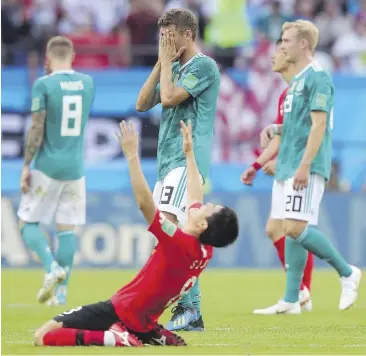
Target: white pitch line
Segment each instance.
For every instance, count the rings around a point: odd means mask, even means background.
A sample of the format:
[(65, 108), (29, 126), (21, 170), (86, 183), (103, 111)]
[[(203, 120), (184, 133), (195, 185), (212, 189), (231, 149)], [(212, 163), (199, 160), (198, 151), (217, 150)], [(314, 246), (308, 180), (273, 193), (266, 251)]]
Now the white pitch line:
[(33, 344), (29, 341), (21, 340), (16, 340), (14, 341), (5, 341), (6, 344), (12, 344), (27, 345), (31, 345)]
[[(222, 343), (204, 343), (200, 344), (198, 343), (194, 343), (196, 344), (192, 344), (192, 346), (198, 346), (202, 347), (209, 346), (227, 347), (233, 347), (240, 346), (240, 344), (236, 344)], [(188, 346), (190, 346), (189, 344)]]
[[(240, 344), (220, 343), (194, 343), (187, 346), (191, 346), (206, 347), (204, 346), (213, 347), (251, 347), (254, 345), (244, 344)], [(267, 347), (275, 348), (279, 348), (300, 347), (321, 347), (319, 348), (325, 347), (329, 347), (329, 344), (310, 344), (306, 345), (300, 344), (271, 344)], [(5, 340), (6, 345), (7, 344), (33, 345), (32, 342), (24, 340)], [(366, 344), (347, 344), (345, 345), (334, 345), (332, 346), (347, 348), (353, 348), (366, 347)], [(96, 347), (102, 349), (104, 346), (98, 346)]]
[(9, 308), (30, 308), (39, 307), (39, 304), (31, 304), (21, 303), (17, 303), (15, 304), (7, 304), (6, 307)]

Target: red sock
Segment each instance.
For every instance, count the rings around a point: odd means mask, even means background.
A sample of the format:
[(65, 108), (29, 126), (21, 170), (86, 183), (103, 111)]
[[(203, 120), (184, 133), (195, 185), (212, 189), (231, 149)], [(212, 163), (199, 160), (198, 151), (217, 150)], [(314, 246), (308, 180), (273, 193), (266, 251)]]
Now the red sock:
[(90, 345), (98, 345), (103, 346), (104, 344), (104, 331), (98, 331), (84, 330), (84, 344), (85, 346)]
[(283, 267), (284, 269), (285, 267), (285, 236), (284, 236), (275, 242), (274, 241), (274, 245), (277, 250), (278, 256)]
[(59, 329), (55, 329), (48, 332), (43, 336), (43, 344), (46, 346), (76, 346), (77, 344), (77, 334), (78, 330), (76, 329), (60, 328)]
[(43, 344), (46, 346), (77, 346), (86, 345), (84, 346), (93, 345), (104, 346), (104, 331), (99, 331), (81, 330), (69, 328), (60, 328), (47, 332), (43, 337)]
[(303, 279), (302, 280), (302, 284), (306, 286), (306, 287), (309, 291), (311, 290), (311, 286), (312, 274), (314, 262), (314, 258), (313, 254), (309, 252), (307, 262), (304, 271)]

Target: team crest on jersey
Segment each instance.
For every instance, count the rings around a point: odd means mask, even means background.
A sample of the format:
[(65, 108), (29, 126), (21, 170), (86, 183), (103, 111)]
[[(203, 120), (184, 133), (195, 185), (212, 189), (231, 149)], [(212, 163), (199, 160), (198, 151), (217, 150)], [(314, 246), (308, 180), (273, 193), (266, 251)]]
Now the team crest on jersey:
[(162, 230), (169, 236), (173, 237), (177, 229), (177, 226), (166, 218), (161, 212), (159, 221), (161, 225)]
[(305, 84), (305, 78), (303, 78), (297, 83), (296, 90), (298, 92), (299, 92), (303, 91)]

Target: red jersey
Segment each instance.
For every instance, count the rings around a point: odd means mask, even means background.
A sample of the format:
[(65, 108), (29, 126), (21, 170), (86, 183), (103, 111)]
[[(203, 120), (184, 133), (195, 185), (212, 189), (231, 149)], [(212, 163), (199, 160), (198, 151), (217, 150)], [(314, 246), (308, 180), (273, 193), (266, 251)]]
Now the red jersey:
[[(149, 230), (158, 239), (158, 244), (155, 250), (145, 265), (131, 282), (122, 288), (112, 297), (111, 301), (120, 320), (124, 322), (127, 327), (137, 332), (148, 332), (156, 326), (157, 320), (166, 308), (175, 302), (192, 287), (202, 271), (207, 265), (213, 254), (213, 246), (201, 244), (197, 238), (184, 232), (166, 218), (158, 209)], [(196, 203), (189, 208), (197, 207)]]
[(284, 110), (284, 102), (287, 94), (288, 88), (286, 88), (282, 93), (279, 98), (278, 105), (278, 109), (277, 118), (275, 122), (277, 124), (283, 124)]

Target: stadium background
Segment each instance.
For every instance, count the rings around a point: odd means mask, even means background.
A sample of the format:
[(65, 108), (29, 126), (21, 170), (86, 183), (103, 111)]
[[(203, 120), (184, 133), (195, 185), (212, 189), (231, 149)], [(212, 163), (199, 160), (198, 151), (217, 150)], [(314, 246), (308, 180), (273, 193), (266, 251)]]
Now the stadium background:
[[(258, 134), (262, 127), (275, 119), (277, 98), (285, 85), (279, 75), (271, 73), (270, 55), (272, 50), (271, 42), (279, 37), (282, 22), (288, 19), (299, 18), (313, 19), (320, 29), (320, 44), (316, 57), (332, 73), (336, 89), (333, 174), (324, 199), (320, 221), (321, 227), (351, 263), (366, 267), (366, 0), (299, 0), (277, 1), (255, 0), (191, 0), (152, 1), (138, 0), (2, 0), (2, 8), (2, 266), (21, 267), (38, 265), (27, 252), (17, 229), (16, 211), (19, 199), (19, 179), (25, 134), (29, 125), (30, 90), (33, 80), (42, 73), (43, 50), (48, 37), (58, 33), (66, 34), (75, 41), (77, 54), (75, 69), (90, 73), (96, 80), (96, 97), (86, 134), (85, 151), (87, 163), (87, 225), (79, 230), (79, 248), (75, 264), (88, 267), (136, 267), (142, 265), (149, 255), (154, 242), (145, 229), (141, 214), (137, 210), (130, 187), (128, 173), (113, 133), (121, 119), (133, 119), (141, 134), (141, 153), (144, 158), (143, 166), (151, 188), (155, 180), (155, 157), (161, 107), (142, 115), (134, 110), (137, 94), (156, 59), (157, 47), (157, 19), (166, 8), (183, 7), (192, 9), (200, 18), (200, 33), (198, 44), (201, 50), (216, 59), (223, 74), (215, 130), (214, 163), (207, 189), (207, 199), (223, 202), (233, 207), (239, 214), (241, 226), (240, 240), (233, 246), (217, 253), (210, 267), (278, 267), (276, 252), (263, 231), (270, 207), (271, 179), (261, 174), (252, 188), (243, 187), (239, 181), (240, 172), (258, 155)], [(52, 227), (49, 232), (52, 239)]]

